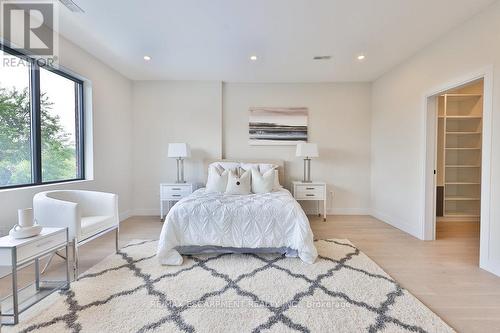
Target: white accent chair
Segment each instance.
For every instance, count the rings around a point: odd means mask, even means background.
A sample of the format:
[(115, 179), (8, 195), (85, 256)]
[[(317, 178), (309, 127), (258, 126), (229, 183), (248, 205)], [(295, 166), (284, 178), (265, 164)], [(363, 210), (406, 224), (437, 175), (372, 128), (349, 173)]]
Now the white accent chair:
[(115, 248), (118, 253), (119, 214), (118, 213), (118, 198), (117, 194), (90, 191), (74, 190), (57, 190), (53, 191), (41, 192), (35, 195), (33, 201), (34, 217), (39, 225), (51, 227), (68, 227), (69, 235), (69, 239), (73, 248), (74, 268), (75, 279), (78, 279), (78, 247), (108, 232), (115, 230)]

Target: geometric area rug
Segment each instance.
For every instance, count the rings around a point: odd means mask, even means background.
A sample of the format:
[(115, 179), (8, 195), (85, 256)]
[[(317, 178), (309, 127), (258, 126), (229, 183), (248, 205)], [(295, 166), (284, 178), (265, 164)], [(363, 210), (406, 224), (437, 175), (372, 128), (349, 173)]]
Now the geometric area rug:
[(121, 249), (119, 253), (109, 256), (82, 275), (79, 281), (73, 282), (69, 290), (53, 294), (23, 314), (19, 325), (1, 328), (6, 332), (243, 332), (455, 332), (448, 325), (389, 276), (375, 263), (347, 240), (330, 240), (315, 241), (319, 256), (315, 264), (309, 265), (296, 258), (288, 258), (278, 254), (220, 254), (187, 256), (181, 266), (161, 266), (155, 257), (157, 241), (135, 241)]

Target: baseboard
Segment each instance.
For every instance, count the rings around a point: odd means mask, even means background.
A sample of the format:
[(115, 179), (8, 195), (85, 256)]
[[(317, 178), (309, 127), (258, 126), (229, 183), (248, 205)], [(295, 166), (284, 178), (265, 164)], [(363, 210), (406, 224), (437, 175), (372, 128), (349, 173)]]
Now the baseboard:
[(386, 214), (376, 210), (372, 210), (371, 215), (381, 221), (401, 230), (419, 239), (423, 239), (420, 231), (416, 227), (411, 225), (409, 222), (405, 221), (400, 218), (397, 218), (388, 214)]
[(128, 211), (120, 212), (119, 214), (119, 218), (120, 222), (125, 220), (131, 217), (132, 215), (133, 217), (132, 210), (126, 210)]
[(481, 268), (497, 276), (500, 276), (500, 263), (496, 263), (489, 261), (488, 262), (481, 264), (480, 267)]
[(132, 216), (159, 216), (160, 214), (160, 210), (158, 209), (135, 209), (133, 210), (132, 211)]
[(327, 210), (327, 214), (330, 215), (370, 215), (370, 209), (366, 208), (328, 208)]

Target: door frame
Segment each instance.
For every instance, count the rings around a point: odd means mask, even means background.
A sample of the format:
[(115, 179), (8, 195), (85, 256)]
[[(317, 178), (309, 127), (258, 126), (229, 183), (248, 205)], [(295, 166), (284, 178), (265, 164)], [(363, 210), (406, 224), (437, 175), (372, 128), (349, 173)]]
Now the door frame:
[(436, 176), (433, 171), (437, 169), (436, 161), (437, 133), (437, 96), (445, 92), (468, 84), (481, 79), (484, 80), (482, 139), (481, 195), (480, 238), (480, 267), (489, 270), (489, 247), (491, 212), (491, 172), (492, 136), (493, 90), (493, 66), (489, 66), (482, 69), (438, 86), (426, 93), (423, 98), (423, 140), (422, 189), (421, 238), (425, 240), (435, 240), (436, 220)]

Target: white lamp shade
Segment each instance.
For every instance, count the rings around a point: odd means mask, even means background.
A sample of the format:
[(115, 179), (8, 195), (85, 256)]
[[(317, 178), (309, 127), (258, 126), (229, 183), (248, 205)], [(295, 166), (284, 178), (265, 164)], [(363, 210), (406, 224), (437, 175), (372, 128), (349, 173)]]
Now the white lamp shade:
[(300, 143), (298, 144), (297, 145), (296, 152), (296, 156), (299, 157), (319, 157), (318, 148), (317, 144), (313, 143)]
[(168, 148), (168, 157), (171, 158), (181, 158), (190, 157), (190, 149), (188, 144), (186, 143), (169, 143)]

